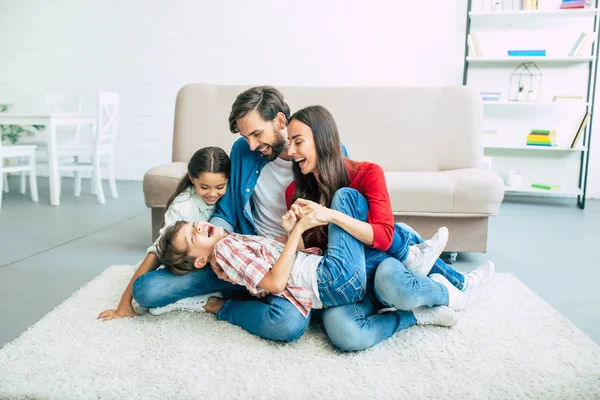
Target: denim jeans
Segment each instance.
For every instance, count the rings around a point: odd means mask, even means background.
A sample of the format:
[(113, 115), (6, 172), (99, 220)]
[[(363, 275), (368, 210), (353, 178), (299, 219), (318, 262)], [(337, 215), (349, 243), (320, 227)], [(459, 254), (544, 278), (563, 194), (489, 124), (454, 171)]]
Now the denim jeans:
[[(317, 268), (317, 281), (320, 298), (324, 308), (354, 303), (362, 300), (366, 291), (366, 253), (372, 252), (369, 248), (337, 225), (328, 223), (328, 247), (324, 254), (322, 259)], [(365, 198), (355, 189), (347, 188), (340, 188), (333, 196), (330, 208), (341, 212), (361, 221), (367, 221), (368, 204)]]
[[(442, 260), (438, 258), (430, 272), (430, 274), (440, 274), (447, 278), (452, 284), (460, 290), (463, 290), (465, 278), (463, 274), (455, 270), (449, 266)], [(417, 244), (423, 242), (422, 237), (410, 226), (404, 223), (396, 223), (396, 232), (400, 235), (405, 236), (408, 246)]]
[[(227, 301), (217, 314), (217, 319), (224, 320), (258, 336), (268, 339), (284, 341), (292, 341), (300, 337), (307, 328), (309, 321), (286, 299), (270, 295), (263, 299), (243, 301), (233, 300)], [(235, 285), (219, 279), (211, 268), (207, 267), (185, 275), (175, 275), (162, 268), (146, 273), (135, 280), (132, 290), (134, 299), (142, 306), (148, 308), (162, 307), (187, 297), (209, 294), (215, 292), (229, 292), (239, 290), (245, 290), (244, 286)]]
[(304, 317), (296, 307), (285, 298), (269, 295), (262, 299), (242, 301), (234, 300), (230, 300), (226, 302), (216, 315), (218, 320), (223, 320), (240, 327), (253, 334), (266, 339), (288, 342), (298, 339), (306, 330), (310, 321), (310, 316)]
[(369, 280), (367, 286), (367, 296), (359, 303), (325, 309), (322, 313), (323, 324), (329, 338), (333, 345), (343, 351), (359, 351), (375, 345), (399, 332), (416, 324), (416, 320), (412, 312), (397, 310), (377, 315), (378, 310), (382, 308), (382, 304), (376, 299), (373, 287), (373, 281)]

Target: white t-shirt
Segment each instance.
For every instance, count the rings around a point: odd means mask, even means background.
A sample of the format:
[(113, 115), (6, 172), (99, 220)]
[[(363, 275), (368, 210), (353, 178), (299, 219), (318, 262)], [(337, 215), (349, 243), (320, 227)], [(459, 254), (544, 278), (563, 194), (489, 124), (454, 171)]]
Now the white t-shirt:
[(292, 162), (278, 158), (270, 162), (262, 169), (253, 193), (252, 198), (254, 205), (253, 216), (254, 222), (258, 235), (272, 238), (286, 234), (285, 230), (280, 226), (280, 219), (287, 210), (285, 199), (285, 189), (293, 182)]
[(311, 298), (312, 302), (312, 309), (319, 309), (323, 308), (320, 298), (317, 280), (317, 268), (323, 257), (312, 254), (309, 254), (301, 252), (297, 252), (296, 258), (292, 268), (291, 275), (289, 281), (292, 284), (310, 290), (314, 293)]

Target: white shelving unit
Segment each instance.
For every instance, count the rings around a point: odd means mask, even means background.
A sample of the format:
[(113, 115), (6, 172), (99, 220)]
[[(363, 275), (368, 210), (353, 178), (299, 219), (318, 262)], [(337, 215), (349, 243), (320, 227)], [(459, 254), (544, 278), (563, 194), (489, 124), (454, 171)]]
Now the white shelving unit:
[[(594, 116), (594, 89), (596, 81), (600, 8), (596, 0), (593, 8), (566, 10), (560, 9), (561, 0), (538, 0), (539, 10), (522, 10), (506, 9), (495, 11), (480, 8), (493, 2), (468, 0), (468, 8), (463, 77), (463, 84), (471, 86), (482, 92), (497, 92), (501, 94), (499, 101), (484, 101), (485, 132), (493, 131), (492, 140), (484, 141), (484, 155), (491, 158), (492, 169), (506, 180), (509, 170), (518, 169), (523, 175), (523, 187), (505, 187), (506, 195), (513, 195), (577, 197), (577, 205), (583, 209), (585, 205), (592, 120)], [(513, 72), (520, 64), (533, 61), (542, 74), (540, 98), (538, 102), (510, 101), (510, 79)], [(556, 131), (556, 146), (529, 146), (525, 144), (526, 136), (533, 129), (547, 129)], [(596, 35), (591, 52), (585, 55), (573, 56), (568, 55), (579, 35), (585, 32), (592, 32)], [(575, 148), (569, 147), (582, 117), (587, 111), (592, 113), (582, 137)], [(546, 56), (508, 56), (507, 50), (523, 50), (528, 49), (546, 49)], [(475, 55), (469, 51), (468, 38), (471, 33), (476, 34), (480, 51)], [(578, 95), (582, 100), (553, 102), (554, 95)], [(532, 184), (559, 186), (560, 190), (533, 189)], [(516, 2), (509, 0), (503, 0), (511, 6)]]

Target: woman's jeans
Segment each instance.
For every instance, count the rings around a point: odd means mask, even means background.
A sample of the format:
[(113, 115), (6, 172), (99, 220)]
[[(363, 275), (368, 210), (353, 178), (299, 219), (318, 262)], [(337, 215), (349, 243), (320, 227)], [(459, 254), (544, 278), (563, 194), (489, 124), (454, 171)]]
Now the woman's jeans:
[[(392, 336), (397, 332), (416, 324), (416, 319), (410, 310), (420, 306), (429, 306), (448, 305), (448, 292), (444, 286), (424, 276), (412, 274), (397, 258), (387, 256), (383, 260), (378, 256), (371, 260), (371, 264), (381, 261), (379, 265), (371, 266), (374, 277), (367, 282), (367, 294), (364, 299), (356, 304), (330, 308), (323, 310), (322, 316), (325, 329), (332, 343), (341, 350), (348, 351), (362, 350), (375, 345)], [(438, 259), (430, 273), (440, 273), (461, 290), (464, 283), (464, 276), (445, 264), (442, 260)], [(408, 246), (420, 243), (423, 239), (411, 228), (405, 224), (396, 224), (396, 232), (403, 236)], [(394, 306), (395, 310), (377, 314), (378, 309)]]

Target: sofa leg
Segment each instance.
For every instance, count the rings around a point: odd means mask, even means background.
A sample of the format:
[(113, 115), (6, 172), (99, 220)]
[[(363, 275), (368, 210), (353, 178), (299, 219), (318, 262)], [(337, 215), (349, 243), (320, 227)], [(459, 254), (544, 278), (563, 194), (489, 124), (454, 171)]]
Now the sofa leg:
[(458, 253), (456, 252), (444, 252), (440, 257), (445, 263), (450, 264), (454, 264), (457, 258)]

